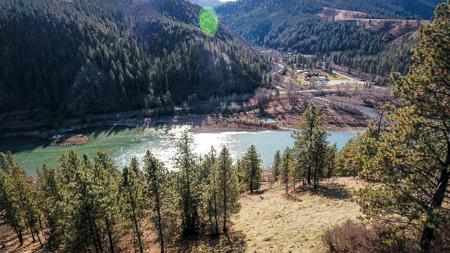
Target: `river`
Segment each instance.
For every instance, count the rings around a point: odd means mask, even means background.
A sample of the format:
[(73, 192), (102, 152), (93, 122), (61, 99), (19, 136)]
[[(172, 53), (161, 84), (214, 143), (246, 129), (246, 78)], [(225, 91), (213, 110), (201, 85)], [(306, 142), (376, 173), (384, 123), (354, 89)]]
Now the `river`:
[[(64, 147), (49, 146), (47, 141), (35, 138), (25, 137), (4, 138), (0, 139), (0, 151), (3, 152), (7, 150), (11, 151), (19, 164), (25, 168), (30, 175), (36, 175), (37, 168), (45, 164), (51, 167), (55, 167), (61, 154), (67, 153), (71, 149), (90, 156), (99, 150), (104, 150), (111, 154), (119, 169), (128, 164), (131, 158), (135, 156), (141, 160), (147, 150), (151, 151), (155, 156), (166, 164), (169, 168), (173, 168), (172, 159), (176, 151), (175, 142), (185, 130), (190, 129), (186, 125), (170, 128), (142, 128), (104, 127), (87, 129), (75, 132), (89, 135), (89, 142), (80, 146)], [(242, 156), (250, 145), (254, 144), (260, 154), (265, 168), (269, 168), (276, 150), (284, 150), (287, 146), (293, 146), (292, 131), (256, 131), (252, 132), (241, 131), (237, 132), (192, 132), (196, 147), (194, 151), (198, 154), (206, 154), (213, 145), (218, 150), (223, 144), (228, 147), (233, 158), (235, 159)], [(338, 148), (342, 148), (348, 140), (358, 134), (355, 130), (346, 132), (328, 132), (328, 142), (337, 144)]]

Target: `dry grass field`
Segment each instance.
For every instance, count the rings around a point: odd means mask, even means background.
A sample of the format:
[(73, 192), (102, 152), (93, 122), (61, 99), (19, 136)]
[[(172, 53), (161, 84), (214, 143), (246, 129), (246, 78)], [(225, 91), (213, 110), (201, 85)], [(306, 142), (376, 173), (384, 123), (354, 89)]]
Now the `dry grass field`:
[(323, 182), (323, 188), (317, 191), (299, 191), (295, 193), (291, 192), (288, 196), (284, 195), (284, 186), (274, 185), (272, 189), (265, 189), (265, 192), (259, 195), (247, 195), (241, 199), (242, 208), (233, 220), (234, 224), (233, 231), (244, 233), (247, 244), (246, 252), (321, 252), (325, 251), (321, 241), (324, 230), (348, 219), (356, 219), (360, 215), (359, 206), (352, 199), (352, 190), (363, 185), (351, 178), (339, 178), (329, 182)]

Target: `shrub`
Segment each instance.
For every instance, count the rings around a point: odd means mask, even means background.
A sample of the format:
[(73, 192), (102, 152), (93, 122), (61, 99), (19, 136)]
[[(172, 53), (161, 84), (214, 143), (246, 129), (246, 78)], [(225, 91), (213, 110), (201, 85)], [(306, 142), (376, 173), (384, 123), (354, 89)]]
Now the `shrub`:
[(328, 248), (330, 252), (361, 253), (410, 252), (417, 252), (419, 251), (416, 243), (406, 238), (397, 236), (390, 230), (388, 225), (376, 224), (372, 228), (368, 228), (361, 224), (350, 220), (348, 220), (341, 224), (327, 230), (322, 239), (325, 244)]

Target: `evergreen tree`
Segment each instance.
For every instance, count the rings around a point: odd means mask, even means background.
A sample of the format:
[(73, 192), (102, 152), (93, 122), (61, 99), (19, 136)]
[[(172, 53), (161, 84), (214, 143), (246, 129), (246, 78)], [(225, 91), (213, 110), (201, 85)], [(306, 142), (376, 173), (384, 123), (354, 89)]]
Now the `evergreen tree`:
[[(42, 247), (43, 245), (39, 234), (40, 226), (40, 214), (36, 203), (37, 194), (35, 185), (30, 176), (28, 176), (24, 170), (14, 161), (11, 154), (7, 153), (8, 154), (0, 154), (1, 158), (1, 169), (5, 175), (3, 180), (4, 188), (2, 191), (6, 199), (4, 205), (12, 207), (13, 212), (9, 215), (13, 225), (19, 228), (17, 219), (22, 220), (23, 225), (27, 227), (31, 233), (33, 242), (37, 239)], [(18, 229), (17, 233), (20, 241), (21, 233)]]
[(0, 216), (2, 220), (11, 226), (14, 230), (16, 234), (19, 241), (20, 245), (23, 245), (23, 235), (25, 227), (22, 217), (22, 208), (18, 202), (18, 198), (20, 198), (15, 191), (11, 176), (12, 167), (14, 164), (10, 153), (0, 153), (0, 212)]
[(119, 205), (120, 193), (119, 191), (120, 187), (121, 177), (110, 156), (104, 152), (98, 152), (94, 157), (94, 183), (95, 187), (98, 187), (98, 191), (94, 193), (95, 200), (98, 204), (98, 215), (103, 218), (109, 245), (109, 249), (111, 253), (115, 252), (117, 247), (116, 245), (117, 239), (115, 236), (115, 231), (120, 215)]
[(176, 166), (179, 170), (178, 179), (179, 181), (177, 186), (179, 192), (182, 210), (182, 223), (184, 234), (193, 234), (198, 233), (200, 220), (198, 207), (201, 201), (201, 185), (199, 181), (199, 170), (196, 162), (196, 158), (193, 152), (193, 138), (187, 131), (182, 134), (180, 139), (177, 143), (177, 153), (174, 158)]
[(450, 4), (443, 4), (438, 6), (432, 24), (425, 26), (421, 29), (420, 42), (414, 51), (414, 62), (408, 74), (404, 76), (394, 75), (395, 93), (400, 99), (401, 106), (390, 111), (385, 119), (388, 123), (376, 138), (371, 138), (372, 142), (364, 142), (375, 145), (374, 154), (371, 158), (373, 162), (368, 164), (367, 172), (379, 180), (378, 186), (367, 187), (359, 193), (362, 210), (369, 217), (375, 220), (387, 220), (399, 225), (400, 229), (415, 227), (421, 232), (420, 242), (421, 252), (430, 252), (433, 240), (438, 232), (447, 230), (446, 223), (450, 215), (444, 204), (448, 199), (448, 194), (450, 159), (450, 117), (448, 108), (450, 103), (450, 64), (448, 58), (450, 35)]
[(211, 231), (215, 235), (219, 235), (219, 220), (220, 206), (219, 193), (220, 189), (219, 182), (220, 180), (219, 165), (217, 162), (216, 151), (212, 146), (210, 152), (206, 156), (203, 162), (204, 169), (208, 171), (208, 177), (206, 180), (207, 184), (206, 188), (208, 189), (205, 192), (208, 204), (207, 209)]
[(282, 183), (283, 182), (285, 186), (285, 194), (288, 194), (289, 181), (289, 177), (291, 165), (291, 152), (289, 148), (286, 148), (283, 154), (283, 158), (281, 168)]
[(153, 202), (153, 206), (154, 216), (152, 220), (157, 230), (160, 246), (160, 251), (163, 252), (165, 251), (165, 223), (162, 212), (164, 201), (163, 199), (164, 195), (164, 189), (166, 185), (167, 172), (163, 164), (159, 161), (148, 151), (147, 152), (144, 158), (144, 169), (146, 176), (148, 184), (148, 193)]
[(272, 174), (274, 178), (275, 181), (278, 181), (278, 178), (280, 174), (281, 158), (280, 152), (278, 149), (274, 155), (274, 158), (272, 166)]
[(298, 159), (299, 166), (303, 167), (306, 171), (304, 172), (308, 184), (317, 188), (319, 184), (319, 180), (323, 177), (323, 170), (325, 166), (325, 162), (328, 143), (327, 140), (327, 135), (323, 125), (323, 117), (320, 111), (313, 106), (309, 106), (306, 110), (299, 122), (298, 130), (294, 132), (293, 136), (295, 140), (295, 152)]
[(121, 191), (123, 202), (123, 211), (127, 220), (130, 222), (133, 228), (134, 240), (134, 245), (138, 248), (140, 253), (144, 252), (143, 234), (142, 227), (142, 222), (146, 214), (146, 209), (148, 205), (146, 204), (145, 191), (145, 183), (140, 175), (143, 172), (140, 172), (138, 162), (136, 158), (132, 158), (132, 160), (129, 167), (124, 167), (122, 174)]
[(62, 200), (61, 194), (59, 188), (56, 172), (54, 169), (49, 169), (45, 164), (38, 172), (38, 176), (37, 181), (40, 203), (39, 203), (41, 211), (44, 215), (44, 218), (46, 222), (47, 232), (47, 248), (51, 251), (57, 251), (62, 242), (62, 232), (63, 234), (62, 222), (63, 218), (60, 204)]
[(236, 175), (233, 169), (231, 156), (227, 148), (223, 147), (219, 155), (218, 160), (218, 167), (219, 181), (220, 195), (222, 199), (223, 223), (223, 232), (226, 233), (228, 232), (228, 226), (230, 211), (236, 204), (239, 195), (238, 184), (237, 180)]
[(245, 154), (243, 162), (244, 162), (246, 176), (246, 180), (248, 185), (248, 190), (252, 193), (259, 190), (261, 182), (261, 174), (262, 170), (261, 165), (261, 161), (259, 155), (256, 150), (256, 147), (252, 144), (248, 149), (246, 154)]
[(326, 178), (330, 178), (334, 176), (335, 176), (336, 164), (337, 148), (336, 144), (332, 145), (329, 145), (327, 148), (325, 161), (326, 163), (324, 170), (324, 175)]

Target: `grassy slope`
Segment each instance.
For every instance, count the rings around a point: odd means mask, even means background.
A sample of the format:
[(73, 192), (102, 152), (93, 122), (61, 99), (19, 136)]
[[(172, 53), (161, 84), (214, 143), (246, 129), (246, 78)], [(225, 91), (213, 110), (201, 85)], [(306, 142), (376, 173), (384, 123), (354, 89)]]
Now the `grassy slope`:
[(298, 192), (284, 197), (284, 186), (277, 185), (260, 195), (249, 195), (241, 198), (242, 209), (234, 219), (234, 231), (241, 231), (245, 234), (247, 243), (247, 252), (320, 252), (325, 250), (321, 241), (321, 237), (325, 229), (348, 219), (356, 219), (360, 214), (358, 205), (352, 201), (351, 190), (361, 185), (351, 178), (340, 178), (333, 183), (327, 182), (322, 190), (315, 192)]

